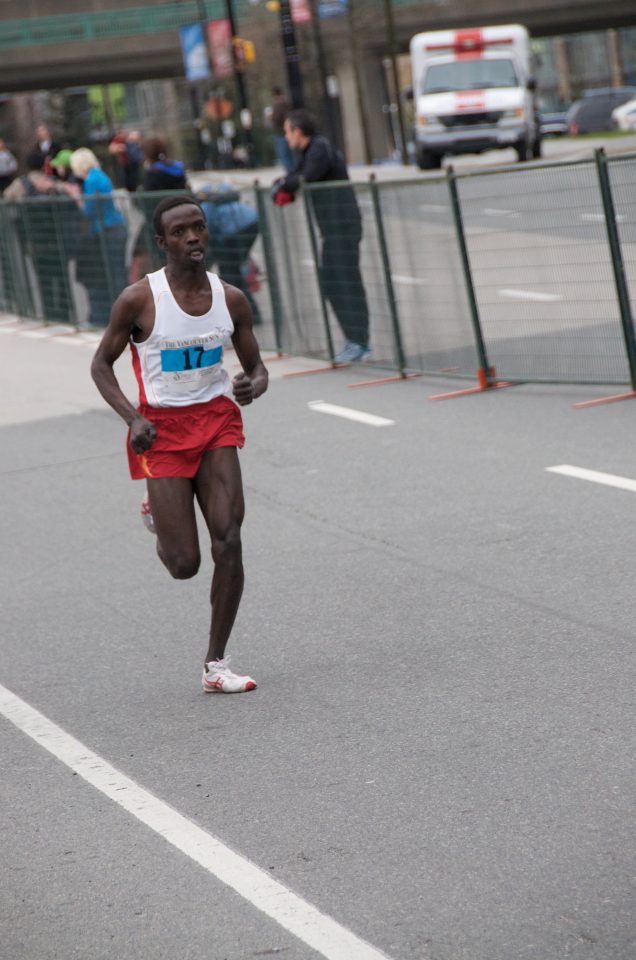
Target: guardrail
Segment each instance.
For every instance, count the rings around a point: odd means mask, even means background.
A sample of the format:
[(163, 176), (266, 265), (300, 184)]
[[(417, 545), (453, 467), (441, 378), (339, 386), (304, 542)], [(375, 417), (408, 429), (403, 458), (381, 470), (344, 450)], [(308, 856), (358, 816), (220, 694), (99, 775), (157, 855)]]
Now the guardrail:
[(225, 9), (222, 0), (186, 0), (180, 3), (153, 4), (131, 8), (122, 8), (76, 14), (67, 14), (0, 21), (0, 49), (77, 41), (87, 41), (125, 36), (151, 34), (177, 30), (180, 26), (198, 22), (204, 17), (211, 19), (225, 16)]
[[(258, 185), (243, 191), (243, 198), (259, 211), (260, 234), (251, 253), (262, 269), (260, 282), (243, 258), (241, 282), (256, 306), (261, 324), (257, 332), (262, 348), (323, 359), (328, 363), (368, 323), (373, 365), (402, 377), (412, 373), (437, 373), (474, 378), (477, 371), (485, 385), (501, 380), (636, 385), (636, 339), (634, 328), (636, 277), (636, 154), (610, 159), (600, 151), (593, 161), (529, 165), (392, 182), (326, 183), (306, 186), (296, 202), (280, 209), (272, 203), (268, 190)], [(0, 309), (46, 322), (103, 323), (119, 286), (162, 264), (151, 233), (150, 215), (161, 194), (117, 195), (128, 226), (124, 251), (110, 250), (105, 233), (88, 239), (84, 216), (74, 201), (33, 199), (18, 204), (0, 203)], [(126, 273), (124, 281), (117, 257), (124, 258)]]

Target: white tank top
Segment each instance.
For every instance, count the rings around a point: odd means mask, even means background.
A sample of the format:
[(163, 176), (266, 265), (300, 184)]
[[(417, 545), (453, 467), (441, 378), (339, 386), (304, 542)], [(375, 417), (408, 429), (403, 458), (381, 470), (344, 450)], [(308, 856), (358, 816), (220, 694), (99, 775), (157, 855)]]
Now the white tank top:
[(187, 315), (178, 305), (171, 291), (164, 268), (147, 276), (155, 303), (155, 322), (150, 336), (142, 343), (131, 342), (133, 367), (139, 386), (140, 403), (156, 407), (178, 407), (206, 402), (222, 395), (231, 395), (230, 377), (222, 365), (224, 348), (235, 328), (227, 307), (223, 285), (216, 274), (207, 273), (212, 293), (212, 305), (207, 314), (200, 316)]

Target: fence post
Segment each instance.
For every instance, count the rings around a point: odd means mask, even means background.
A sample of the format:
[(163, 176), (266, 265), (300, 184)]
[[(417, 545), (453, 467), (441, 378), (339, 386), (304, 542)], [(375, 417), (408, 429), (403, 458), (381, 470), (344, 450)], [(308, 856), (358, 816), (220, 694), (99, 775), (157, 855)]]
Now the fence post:
[(480, 368), (478, 375), (482, 386), (492, 386), (493, 372), (489, 364), (479, 315), (479, 311), (475, 292), (466, 241), (462, 215), (456, 181), (456, 175), (452, 167), (449, 166), (447, 176), (454, 221), (470, 311), (474, 332)]
[[(70, 206), (74, 203), (69, 197), (68, 201), (52, 199), (50, 200), (52, 217), (55, 229), (57, 247), (60, 254), (59, 261), (65, 265), (62, 275), (61, 280), (64, 291), (66, 303), (66, 322), (71, 322), (71, 313), (74, 313), (74, 305), (69, 274), (70, 262), (71, 258), (67, 256), (66, 247), (64, 240), (63, 226), (59, 223), (63, 218), (64, 210), (60, 205)], [(59, 316), (57, 321), (60, 322)]]
[[(104, 221), (100, 195), (97, 195), (93, 198), (96, 208), (97, 219), (99, 223), (99, 227), (98, 236), (105, 276), (107, 283), (108, 294), (111, 308), (115, 298), (114, 285), (108, 247), (106, 242)], [(113, 199), (112, 193), (109, 198)]]
[(599, 182), (614, 276), (624, 337), (632, 389), (636, 392), (636, 346), (634, 334), (634, 323), (631, 310), (630, 299), (621, 245), (616, 220), (615, 208), (607, 166), (608, 161), (604, 151), (601, 147), (595, 151), (595, 159)]
[(303, 188), (302, 193), (307, 223), (318, 282), (321, 307), (327, 342), (330, 360), (333, 364), (335, 357), (333, 342), (329, 321), (329, 317), (327, 303), (323, 288), (322, 279), (322, 273), (318, 249), (318, 245), (312, 215), (311, 204), (309, 199), (307, 186)]
[[(26, 229), (22, 215), (23, 207), (20, 203), (12, 202), (6, 206), (6, 217), (8, 229), (3, 232), (3, 237), (7, 244), (6, 250), (7, 262), (10, 268), (12, 292), (12, 310), (22, 319), (35, 315), (33, 304), (33, 296), (26, 261), (26, 251), (25, 247)], [(7, 279), (5, 275), (5, 284)]]
[(390, 262), (380, 203), (378, 186), (374, 173), (369, 178), (375, 220), (385, 280), (386, 289), (395, 343), (396, 355), (399, 373), (402, 378), (406, 378), (405, 367), (405, 359), (401, 334), (398, 311), (390, 266)]
[(254, 187), (261, 231), (271, 306), (277, 353), (279, 357), (283, 355), (282, 338), (282, 326), (283, 314), (278, 277), (277, 265), (272, 243), (263, 188), (260, 187), (259, 182), (255, 180)]

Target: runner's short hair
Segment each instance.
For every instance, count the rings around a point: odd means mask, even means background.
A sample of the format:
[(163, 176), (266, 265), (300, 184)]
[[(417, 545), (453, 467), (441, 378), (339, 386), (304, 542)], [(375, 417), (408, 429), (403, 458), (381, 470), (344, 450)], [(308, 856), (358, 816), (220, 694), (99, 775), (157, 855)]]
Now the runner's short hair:
[(154, 211), (153, 218), (153, 226), (155, 235), (164, 237), (164, 231), (162, 219), (164, 213), (169, 210), (178, 206), (187, 205), (193, 205), (198, 207), (205, 219), (205, 213), (199, 202), (191, 196), (185, 195), (167, 197), (160, 201)]

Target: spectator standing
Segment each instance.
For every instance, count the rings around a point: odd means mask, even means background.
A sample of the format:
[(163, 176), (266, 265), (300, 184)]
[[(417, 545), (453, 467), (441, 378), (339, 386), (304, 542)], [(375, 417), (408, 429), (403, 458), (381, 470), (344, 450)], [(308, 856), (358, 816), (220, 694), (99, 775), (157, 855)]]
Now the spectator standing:
[(69, 149), (64, 149), (50, 159), (52, 174), (55, 179), (68, 186), (68, 192), (77, 199), (81, 196), (82, 192), (81, 184), (71, 170), (71, 158), (74, 150)]
[(124, 217), (115, 204), (112, 197), (113, 187), (112, 181), (102, 169), (96, 155), (89, 148), (81, 148), (73, 152), (70, 160), (72, 172), (82, 184), (83, 210), (86, 220), (88, 234), (85, 254), (78, 265), (78, 278), (86, 286), (90, 303), (90, 324), (105, 327), (108, 322), (112, 298), (119, 295), (127, 283), (125, 256), (127, 235)]
[(250, 261), (250, 252), (259, 234), (259, 226), (258, 215), (252, 206), (242, 201), (239, 192), (229, 183), (221, 183), (215, 188), (208, 186), (199, 192), (198, 197), (205, 214), (209, 235), (209, 261), (218, 264), (218, 274), (223, 281), (241, 290), (247, 299), (253, 315), (253, 322), (256, 326), (262, 322), (260, 311), (249, 287), (248, 276)]
[(280, 87), (276, 86), (272, 88), (273, 99), (271, 109), (270, 118), (274, 139), (277, 158), (287, 173), (292, 172), (295, 166), (295, 160), (291, 149), (286, 139), (284, 126), (286, 118), (291, 109), (290, 104), (284, 95)]
[(131, 130), (126, 135), (126, 147), (128, 162), (125, 171), (125, 187), (130, 192), (135, 192), (140, 184), (142, 167), (144, 158), (141, 146), (141, 133), (137, 130)]
[(128, 162), (126, 143), (126, 135), (124, 129), (118, 129), (108, 144), (108, 151), (114, 162), (114, 178), (118, 187), (125, 187), (125, 172)]
[(46, 124), (40, 124), (36, 129), (36, 141), (31, 151), (31, 155), (36, 154), (40, 156), (42, 162), (40, 168), (47, 174), (51, 174), (50, 159), (60, 151), (61, 145), (53, 139), (51, 132)]
[[(44, 163), (41, 153), (34, 151), (28, 157), (28, 173), (15, 179), (4, 191), (3, 200), (15, 205), (12, 211), (16, 234), (24, 255), (29, 257), (37, 277), (43, 319), (48, 322), (68, 323), (76, 320), (69, 279), (69, 262), (75, 254), (76, 239), (70, 236), (71, 228), (76, 225), (78, 188), (63, 182), (45, 173), (42, 168)], [(37, 308), (37, 301), (34, 297), (33, 306)]]
[(188, 187), (184, 163), (181, 161), (169, 159), (167, 153), (167, 147), (165, 141), (159, 137), (150, 137), (143, 142), (143, 152), (145, 159), (145, 168), (143, 182), (143, 191), (152, 191), (182, 190)]
[(0, 194), (8, 187), (15, 177), (18, 165), (15, 157), (7, 147), (5, 141), (0, 138)]
[[(322, 291), (330, 303), (346, 339), (343, 350), (333, 359), (336, 364), (370, 360), (369, 335), (369, 311), (359, 265), (362, 221), (354, 190), (351, 184), (310, 193), (312, 207), (322, 240), (319, 274)], [(302, 182), (348, 181), (349, 177), (345, 159), (339, 150), (325, 137), (318, 133), (313, 117), (306, 110), (294, 110), (285, 119), (285, 133), (289, 147), (299, 153), (296, 169), (275, 184), (274, 201), (279, 204), (293, 198)]]
[(141, 166), (143, 159), (143, 155), (140, 145), (141, 136), (138, 130), (126, 131), (119, 129), (108, 145), (109, 152), (114, 159), (115, 163), (117, 185), (124, 188), (129, 192), (135, 192), (139, 184)]

